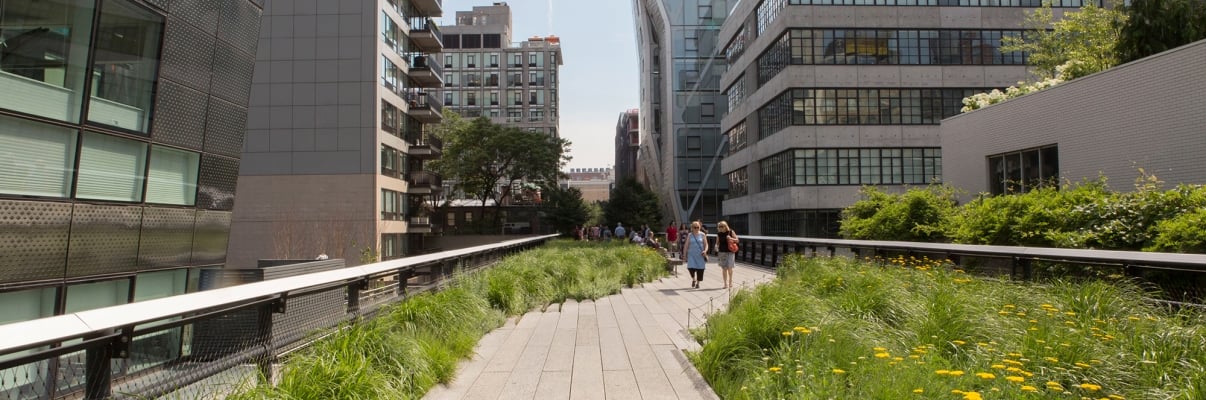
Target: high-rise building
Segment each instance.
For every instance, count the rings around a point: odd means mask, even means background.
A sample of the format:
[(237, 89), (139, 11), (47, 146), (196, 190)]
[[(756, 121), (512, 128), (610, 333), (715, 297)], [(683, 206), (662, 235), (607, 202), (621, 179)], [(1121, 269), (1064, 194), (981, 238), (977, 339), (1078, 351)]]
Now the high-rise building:
[(440, 143), (429, 135), (429, 126), (442, 120), (442, 106), (434, 92), (443, 84), (441, 64), (432, 59), (442, 49), (440, 30), (432, 18), (442, 15), (440, 0), (377, 0), (369, 1), (276, 1), (266, 10), (251, 97), (251, 108), (239, 184), (241, 200), (236, 206), (229, 261), (235, 266), (253, 266), (257, 258), (313, 258), (319, 255), (347, 259), (351, 266), (377, 255), (383, 261), (425, 251), (424, 235), (432, 231), (426, 198), (442, 190), (440, 177), (424, 169), (424, 161), (440, 157)]
[(640, 143), (639, 120), (639, 110), (632, 109), (620, 114), (617, 124), (615, 140), (615, 180), (620, 181), (637, 178), (637, 157)]
[(444, 71), (444, 88), (442, 92), (442, 105), (466, 118), (487, 117), (497, 123), (559, 136), (558, 95), (558, 70), (563, 63), (559, 37), (553, 36), (534, 36), (517, 44), (512, 44), (511, 8), (504, 2), (497, 2), (490, 6), (478, 6), (469, 11), (457, 11), (454, 25), (442, 26), (444, 50), (437, 60), (441, 60)]
[(718, 33), (728, 11), (738, 0), (634, 0), (633, 4), (641, 72), (640, 121), (641, 138), (638, 159), (644, 175), (641, 179), (660, 197), (666, 217), (679, 221), (697, 220), (714, 221), (721, 216), (721, 203), (729, 190), (721, 170), (724, 146), (719, 124), (727, 106), (719, 90), (720, 77), (727, 67), (723, 55), (719, 54)]
[(565, 174), (569, 177), (560, 183), (563, 187), (580, 189), (583, 201), (590, 203), (603, 202), (610, 200), (610, 192), (616, 180), (612, 168), (573, 168)]
[[(721, 80), (729, 110), (721, 124), (729, 143), (722, 170), (729, 180), (730, 198), (724, 202), (724, 212), (738, 230), (758, 235), (827, 237), (836, 235), (840, 209), (857, 201), (860, 185), (876, 185), (899, 189), (906, 185), (924, 185), (942, 178), (942, 154), (939, 121), (959, 112), (965, 96), (995, 88), (1005, 88), (1029, 77), (1025, 53), (1001, 51), (1002, 38), (1021, 35), (1026, 14), (1041, 4), (1038, 0), (765, 0), (739, 3), (721, 30), (720, 42), (730, 67)], [(1057, 16), (1067, 7), (1081, 7), (1082, 0), (1054, 1)]]
[(200, 268), (224, 266), (260, 22), (262, 1), (238, 0), (183, 2), (128, 0), (81, 0), (66, 2), (13, 0), (0, 2), (0, 250), (0, 324), (180, 294), (197, 289)]

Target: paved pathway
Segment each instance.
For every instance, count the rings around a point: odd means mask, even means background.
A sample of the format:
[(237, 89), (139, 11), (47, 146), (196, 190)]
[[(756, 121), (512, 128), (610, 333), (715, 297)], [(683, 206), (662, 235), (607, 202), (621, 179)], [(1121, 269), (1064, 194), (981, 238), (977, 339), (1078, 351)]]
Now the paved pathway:
[[(710, 263), (700, 289), (690, 289), (690, 278), (681, 266), (678, 274), (595, 301), (571, 301), (510, 319), (504, 326), (486, 335), (475, 349), (477, 355), (459, 365), (456, 380), (449, 386), (437, 385), (424, 399), (717, 399), (716, 395), (686, 358), (682, 350), (694, 350), (699, 348), (686, 332), (686, 327), (700, 327), (703, 313), (727, 304), (729, 291), (722, 288), (721, 269)], [(739, 264), (734, 273), (734, 287), (758, 283), (774, 278), (771, 271)]]

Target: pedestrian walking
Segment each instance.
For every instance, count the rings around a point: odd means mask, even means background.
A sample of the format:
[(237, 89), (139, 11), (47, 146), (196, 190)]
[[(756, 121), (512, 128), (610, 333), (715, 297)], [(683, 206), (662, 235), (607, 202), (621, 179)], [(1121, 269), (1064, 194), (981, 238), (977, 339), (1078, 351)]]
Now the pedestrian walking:
[(720, 221), (717, 225), (717, 238), (716, 243), (718, 258), (718, 264), (722, 270), (722, 275), (724, 284), (724, 288), (731, 288), (732, 284), (732, 275), (735, 264), (735, 254), (738, 249), (738, 238), (735, 232), (729, 226), (726, 221)]
[(708, 244), (707, 238), (701, 231), (701, 224), (698, 220), (691, 223), (690, 233), (686, 234), (686, 246), (684, 250), (684, 257), (687, 261), (687, 269), (692, 278), (692, 288), (698, 288), (703, 279), (707, 260)]

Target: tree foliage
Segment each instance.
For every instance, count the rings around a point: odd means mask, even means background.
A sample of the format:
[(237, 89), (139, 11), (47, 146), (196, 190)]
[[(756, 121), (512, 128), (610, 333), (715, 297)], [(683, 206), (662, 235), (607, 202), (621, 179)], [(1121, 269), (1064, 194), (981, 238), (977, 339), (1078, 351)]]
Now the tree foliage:
[(498, 187), (511, 188), (518, 182), (528, 182), (536, 184), (553, 184), (562, 176), (561, 169), (569, 160), (567, 140), (536, 132), (496, 124), (484, 117), (467, 121), (448, 111), (443, 122), (435, 132), (444, 142), (443, 157), (431, 163), (431, 168), (447, 179), (455, 179), (457, 188), (481, 201), (484, 208), (488, 200), (494, 200), (496, 207), (501, 207), (504, 200), (512, 195), (509, 190), (499, 190)]
[(1119, 40), (1116, 49), (1121, 62), (1128, 62), (1206, 38), (1206, 2), (1199, 0), (1133, 0), (1126, 11), (1130, 17), (1121, 27)]
[(843, 237), (854, 239), (894, 240), (905, 241), (934, 241), (943, 239), (943, 227), (945, 218), (953, 214), (956, 203), (953, 189), (946, 186), (935, 185), (922, 188), (913, 188), (901, 194), (887, 193), (874, 186), (864, 186), (860, 191), (863, 199), (843, 210), (840, 231)]
[(619, 183), (611, 192), (610, 199), (603, 207), (603, 216), (608, 226), (613, 226), (617, 223), (622, 223), (628, 226), (636, 227), (646, 223), (651, 227), (657, 227), (662, 223), (663, 218), (657, 195), (646, 188), (634, 179), (627, 179)]
[(1050, 3), (1044, 1), (1044, 6), (1035, 10), (1027, 16), (1025, 26), (1028, 30), (1023, 37), (1008, 36), (1003, 38), (1002, 52), (1028, 51), (1028, 61), (1042, 79), (1055, 78), (1058, 66), (1064, 66), (1063, 75), (1068, 80), (1098, 72), (1119, 64), (1119, 58), (1115, 51), (1120, 35), (1121, 28), (1127, 19), (1127, 15), (1117, 10), (1101, 8), (1089, 3), (1076, 12), (1066, 12), (1060, 20), (1055, 21)]
[(555, 228), (559, 232), (568, 234), (572, 232), (574, 226), (582, 225), (588, 222), (591, 217), (591, 210), (583, 199), (580, 190), (576, 188), (562, 188), (557, 185), (548, 185), (542, 191), (542, 196), (544, 209), (547, 219)]

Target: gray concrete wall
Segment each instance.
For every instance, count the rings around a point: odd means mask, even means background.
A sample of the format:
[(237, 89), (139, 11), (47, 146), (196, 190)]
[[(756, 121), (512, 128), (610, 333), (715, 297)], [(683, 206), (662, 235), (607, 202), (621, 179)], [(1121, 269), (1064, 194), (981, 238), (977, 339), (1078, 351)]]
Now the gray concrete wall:
[(1206, 40), (1195, 43), (1052, 88), (943, 120), (941, 127), (944, 181), (974, 194), (988, 190), (987, 156), (1053, 144), (1058, 145), (1060, 177), (1073, 181), (1105, 175), (1115, 190), (1129, 190), (1139, 167), (1169, 183), (1206, 183), (1206, 163), (1201, 162), (1206, 147)]

